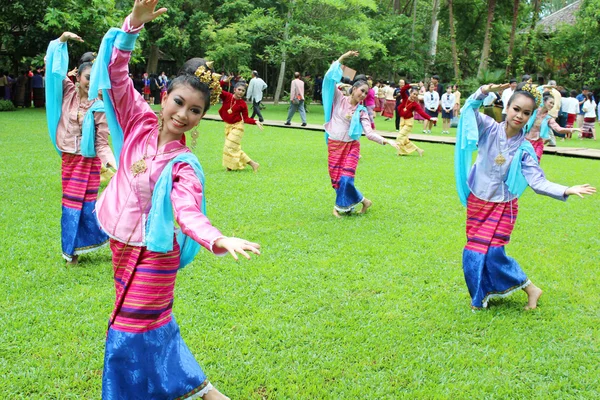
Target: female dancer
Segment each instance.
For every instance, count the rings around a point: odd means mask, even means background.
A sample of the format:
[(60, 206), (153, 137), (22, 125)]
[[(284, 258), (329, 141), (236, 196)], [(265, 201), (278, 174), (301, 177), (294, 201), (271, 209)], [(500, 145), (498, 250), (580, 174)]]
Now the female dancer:
[[(506, 122), (498, 123), (489, 116), (479, 113), (478, 109), (489, 92), (495, 92), (510, 85), (484, 85), (468, 100), (463, 108), (457, 131), (457, 143), (455, 153), (455, 167), (457, 187), (461, 201), (467, 208), (467, 221), (466, 225), (467, 241), (463, 254), (463, 266), (465, 278), (471, 298), (471, 304), (474, 309), (487, 307), (489, 298), (506, 296), (519, 289), (523, 289), (529, 298), (525, 309), (535, 309), (542, 291), (529, 280), (516, 261), (506, 255), (504, 247), (508, 242), (516, 220), (518, 209), (517, 199), (529, 184), (535, 192), (566, 202), (569, 195), (595, 194), (596, 188), (586, 185), (567, 187), (547, 181), (538, 163), (536, 155), (531, 145), (525, 138), (523, 127), (534, 113), (536, 101), (531, 92), (517, 90), (508, 102)], [(476, 162), (471, 169), (472, 151), (478, 150)]]
[(353, 84), (350, 95), (346, 98), (336, 86), (342, 77), (341, 61), (350, 56), (359, 56), (357, 51), (349, 51), (341, 56), (337, 61), (333, 63), (325, 75), (323, 83), (323, 102), (324, 108), (326, 137), (328, 141), (328, 156), (329, 172), (333, 188), (336, 190), (336, 201), (333, 210), (333, 215), (340, 218), (340, 212), (348, 213), (352, 211), (357, 204), (362, 203), (361, 213), (365, 213), (372, 203), (357, 190), (354, 184), (354, 177), (360, 155), (360, 137), (364, 131), (368, 139), (384, 145), (389, 144), (398, 150), (398, 144), (373, 132), (367, 110), (361, 103), (365, 99), (369, 89), (367, 82), (360, 79)]
[(401, 88), (401, 94), (402, 100), (397, 110), (401, 118), (400, 123), (400, 129), (396, 141), (398, 145), (398, 156), (407, 155), (415, 151), (422, 157), (424, 150), (420, 149), (410, 141), (408, 136), (412, 131), (414, 124), (414, 113), (416, 112), (425, 120), (436, 120), (437, 118), (429, 116), (420, 106), (418, 99), (419, 90), (408, 83)]
[[(107, 118), (117, 118), (123, 129), (124, 140), (120, 160), (120, 167), (97, 203), (98, 219), (111, 238), (116, 295), (115, 307), (110, 318), (105, 350), (102, 399), (167, 399), (182, 398), (227, 399), (214, 389), (180, 336), (179, 328), (172, 316), (173, 295), (177, 270), (191, 261), (201, 245), (215, 254), (229, 253), (237, 260), (236, 252), (250, 258), (246, 251), (259, 254), (259, 245), (237, 238), (225, 237), (211, 225), (204, 212), (203, 173), (198, 160), (186, 145), (185, 132), (196, 127), (212, 102), (218, 101), (218, 77), (211, 73), (203, 59), (190, 59), (171, 83), (161, 105), (161, 115), (159, 119), (135, 88), (128, 76), (128, 65), (139, 31), (145, 24), (167, 11), (164, 7), (154, 11), (158, 0), (136, 0), (131, 15), (126, 19), (122, 30), (112, 29), (105, 35), (92, 74), (92, 82), (102, 90), (107, 107)], [(174, 237), (174, 219), (182, 230)], [(109, 111), (108, 101), (113, 106), (115, 113)]]
[[(243, 97), (246, 91), (246, 86), (245, 82), (239, 82), (235, 84), (233, 94), (223, 90), (220, 96), (222, 103), (219, 113), (225, 124), (225, 142), (223, 150), (223, 166), (227, 168), (227, 171), (236, 170), (243, 170), (246, 165), (250, 165), (254, 172), (258, 172), (259, 164), (249, 158), (247, 154), (241, 149), (241, 143), (244, 133), (244, 123), (253, 124), (258, 126), (261, 131), (263, 128), (262, 123), (248, 116), (248, 109)], [(222, 80), (221, 85), (226, 86), (230, 83)]]
[[(108, 143), (108, 130), (102, 100), (87, 100), (92, 62), (84, 62), (88, 58), (82, 57), (83, 62), (76, 71), (79, 88), (67, 77), (68, 57), (67, 40), (83, 41), (79, 36), (70, 32), (64, 32), (59, 38), (49, 43), (46, 58), (46, 100), (47, 120), (51, 141), (62, 158), (62, 206), (61, 229), (62, 253), (68, 264), (78, 263), (78, 255), (95, 250), (108, 242), (108, 236), (100, 229), (94, 211), (100, 183), (100, 172), (102, 167), (116, 167), (115, 159)], [(90, 97), (96, 98), (97, 93)]]
[[(555, 102), (554, 98), (549, 94), (543, 95), (542, 105), (536, 110), (534, 112), (526, 126), (525, 125), (526, 138), (533, 146), (539, 162), (543, 154), (545, 140), (548, 141), (550, 137), (549, 130), (552, 129), (560, 134), (570, 134), (573, 132), (580, 131), (580, 128), (562, 128), (548, 113), (554, 106)], [(528, 91), (535, 91), (535, 88), (531, 89), (531, 85), (527, 84), (520, 89)]]

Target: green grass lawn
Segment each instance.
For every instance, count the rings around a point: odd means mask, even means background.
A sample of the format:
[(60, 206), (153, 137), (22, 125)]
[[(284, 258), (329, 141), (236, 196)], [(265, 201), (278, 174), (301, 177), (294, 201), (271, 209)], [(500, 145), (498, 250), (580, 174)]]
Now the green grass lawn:
[[(544, 292), (537, 310), (524, 313), (525, 293), (494, 301), (488, 310), (472, 313), (461, 266), (465, 213), (453, 186), (453, 146), (423, 143), (425, 157), (396, 157), (393, 149), (362, 139), (362, 157), (356, 177), (357, 187), (375, 203), (367, 214), (336, 219), (330, 214), (335, 197), (328, 178), (326, 149), (321, 132), (247, 126), (243, 149), (262, 166), (259, 172), (225, 172), (221, 164), (223, 123), (203, 121), (196, 151), (206, 172), (208, 217), (225, 234), (261, 242), (263, 255), (237, 264), (231, 257), (218, 258), (204, 251), (178, 276), (174, 312), (186, 342), (214, 385), (234, 399), (600, 399), (600, 293), (598, 289), (600, 252), (599, 223), (600, 195), (560, 202), (526, 191), (520, 201), (520, 215), (508, 251)], [(49, 141), (43, 109), (0, 114), (0, 282), (3, 292), (0, 298), (0, 399), (100, 399), (105, 333), (114, 298), (109, 248), (82, 257), (79, 266), (66, 268), (60, 254), (61, 162)], [(590, 183), (600, 187), (600, 161), (544, 155), (541, 163), (549, 179), (566, 184)], [(268, 106), (265, 117), (286, 115), (282, 107)], [(318, 122), (323, 116), (312, 105), (308, 122)]]

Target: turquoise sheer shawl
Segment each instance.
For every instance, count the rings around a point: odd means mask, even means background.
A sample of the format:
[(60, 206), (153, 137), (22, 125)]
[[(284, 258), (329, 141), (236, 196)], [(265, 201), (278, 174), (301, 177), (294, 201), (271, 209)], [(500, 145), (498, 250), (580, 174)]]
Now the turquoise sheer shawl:
[(89, 94), (90, 99), (97, 97), (98, 90), (102, 90), (105, 107), (105, 113), (112, 140), (117, 167), (120, 161), (120, 155), (123, 143), (124, 137), (122, 129), (117, 119), (113, 104), (108, 92), (111, 87), (110, 77), (108, 73), (108, 69), (114, 48), (124, 51), (132, 52), (135, 47), (135, 43), (139, 34), (131, 34), (116, 28), (111, 28), (105, 35), (101, 43), (98, 55), (93, 65), (90, 80)]
[[(541, 124), (540, 129), (540, 137), (545, 140), (550, 138), (549, 137), (549, 130), (550, 128), (548, 123), (551, 118), (551, 116), (550, 115), (546, 115)], [(538, 109), (537, 108), (531, 116), (528, 122), (525, 127), (525, 131), (526, 133), (530, 131), (536, 119)]]
[[(61, 154), (56, 141), (57, 128), (62, 114), (63, 90), (63, 82), (66, 77), (68, 70), (68, 50), (67, 43), (57, 39), (50, 42), (46, 55), (46, 73), (45, 84), (46, 104), (47, 124), (51, 141), (57, 152)], [(94, 118), (94, 112), (105, 112), (103, 102), (97, 99), (88, 110), (85, 115), (82, 127), (82, 132), (81, 153), (83, 157), (90, 158), (96, 157), (95, 144), (95, 140), (96, 130)], [(89, 99), (92, 100), (98, 96)]]
[[(173, 243), (174, 221), (173, 208), (170, 195), (172, 190), (172, 169), (174, 164), (179, 162), (186, 163), (192, 166), (204, 190), (204, 173), (201, 165), (197, 157), (191, 153), (185, 153), (179, 155), (169, 162), (160, 175), (155, 185), (152, 197), (152, 203), (146, 225), (146, 247), (151, 251), (165, 253), (173, 249)], [(177, 231), (177, 241), (180, 247), (180, 268), (183, 268), (192, 261), (200, 249), (200, 245), (180, 230)], [(206, 205), (204, 193), (203, 192), (201, 212), (206, 216)]]
[[(335, 95), (335, 91), (338, 90), (337, 85), (341, 80), (343, 73), (340, 62), (336, 60), (330, 67), (324, 76), (322, 90), (322, 101), (324, 109), (325, 125), (331, 120), (331, 117)], [(359, 140), (363, 132), (363, 128), (360, 122), (360, 115), (361, 111), (367, 112), (366, 106), (358, 105), (352, 117), (349, 132), (349, 137), (353, 140)], [(328, 141), (329, 134), (325, 131), (325, 140)]]

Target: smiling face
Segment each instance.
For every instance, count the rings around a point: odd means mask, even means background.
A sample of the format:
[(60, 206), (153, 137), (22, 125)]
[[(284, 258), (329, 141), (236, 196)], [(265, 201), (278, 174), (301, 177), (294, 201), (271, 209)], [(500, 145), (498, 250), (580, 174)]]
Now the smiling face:
[(548, 97), (544, 103), (545, 108), (549, 111), (554, 107), (555, 103), (554, 98), (550, 97)]
[(416, 90), (412, 90), (409, 97), (409, 101), (414, 102), (418, 100), (418, 91)]
[(205, 112), (206, 99), (202, 93), (186, 84), (182, 84), (172, 89), (168, 95), (164, 97), (161, 103), (162, 109), (163, 125), (163, 129), (172, 134), (181, 135), (190, 130), (198, 124), (202, 118)]
[(87, 65), (81, 72), (80, 70), (77, 76), (77, 80), (79, 84), (79, 88), (80, 94), (85, 95), (87, 95), (89, 88), (90, 75), (91, 71), (91, 67)]
[(535, 102), (530, 98), (524, 95), (518, 94), (512, 99), (507, 110), (507, 114), (506, 121), (508, 126), (514, 129), (519, 130), (526, 124), (533, 113), (535, 106)]
[(368, 84), (365, 83), (361, 85), (356, 87), (353, 87), (351, 97), (358, 103), (363, 102), (366, 97), (368, 93), (369, 89)]
[(234, 90), (234, 95), (236, 99), (242, 99), (246, 91), (246, 87), (243, 85), (239, 85), (241, 86), (237, 86)]

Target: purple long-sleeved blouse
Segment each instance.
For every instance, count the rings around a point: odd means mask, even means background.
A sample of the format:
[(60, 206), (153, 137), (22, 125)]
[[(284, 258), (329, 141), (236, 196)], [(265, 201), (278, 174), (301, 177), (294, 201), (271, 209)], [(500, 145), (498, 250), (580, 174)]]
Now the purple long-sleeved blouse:
[[(478, 152), (476, 161), (469, 174), (468, 185), (472, 193), (480, 199), (492, 202), (507, 202), (516, 197), (509, 192), (505, 181), (513, 158), (517, 150), (525, 138), (523, 130), (517, 135), (511, 138), (507, 138), (506, 131), (506, 122), (498, 123), (494, 119), (475, 110), (467, 112), (474, 112), (477, 120), (479, 133)], [(548, 181), (538, 163), (525, 151), (522, 160), (522, 172), (529, 185), (536, 193), (545, 195), (556, 199), (565, 201), (568, 196), (564, 195), (567, 187)], [(500, 153), (506, 160), (502, 165), (498, 165), (495, 160)], [(479, 89), (476, 93), (476, 98), (481, 100), (487, 96)]]

